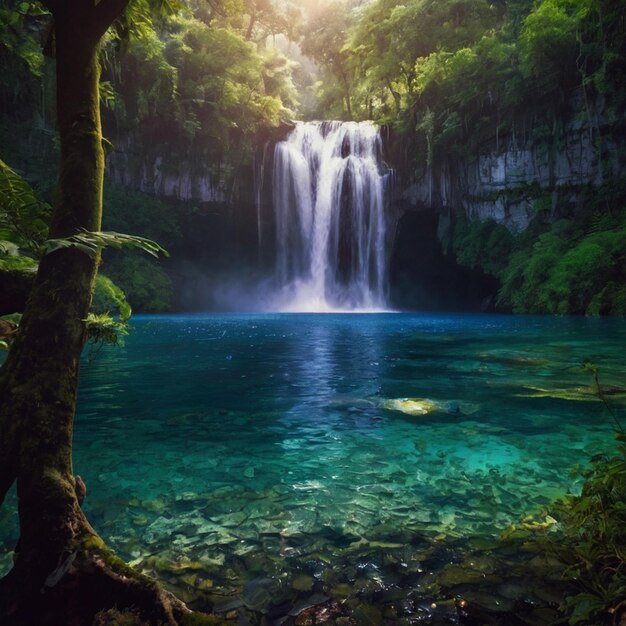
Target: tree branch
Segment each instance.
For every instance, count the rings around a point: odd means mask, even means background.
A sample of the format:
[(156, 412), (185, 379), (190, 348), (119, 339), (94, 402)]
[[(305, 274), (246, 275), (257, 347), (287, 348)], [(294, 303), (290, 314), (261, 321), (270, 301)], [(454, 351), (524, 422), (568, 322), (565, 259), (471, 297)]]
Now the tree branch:
[(95, 30), (95, 34), (98, 40), (101, 38), (117, 17), (119, 17), (129, 3), (129, 0), (93, 0), (98, 3), (93, 7), (93, 22)]
[(41, 0), (41, 4), (52, 13), (56, 12), (57, 11), (61, 8), (62, 2), (61, 0)]
[(130, 0), (42, 0), (42, 4), (52, 13), (55, 23), (59, 27), (63, 26), (76, 29), (80, 29), (81, 35), (78, 39), (90, 41), (93, 45), (97, 44), (108, 28), (124, 10)]

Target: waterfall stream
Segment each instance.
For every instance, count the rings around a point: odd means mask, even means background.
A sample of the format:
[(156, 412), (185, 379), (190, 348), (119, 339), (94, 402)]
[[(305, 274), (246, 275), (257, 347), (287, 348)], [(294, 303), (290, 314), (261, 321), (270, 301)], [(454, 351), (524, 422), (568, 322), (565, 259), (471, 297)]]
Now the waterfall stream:
[(278, 284), (278, 309), (296, 311), (367, 310), (381, 310), (386, 308), (385, 194), (390, 171), (382, 160), (381, 140), (377, 126), (369, 122), (332, 122), (299, 122), (286, 139), (275, 146), (272, 186), (276, 229), (276, 263), (275, 278)]

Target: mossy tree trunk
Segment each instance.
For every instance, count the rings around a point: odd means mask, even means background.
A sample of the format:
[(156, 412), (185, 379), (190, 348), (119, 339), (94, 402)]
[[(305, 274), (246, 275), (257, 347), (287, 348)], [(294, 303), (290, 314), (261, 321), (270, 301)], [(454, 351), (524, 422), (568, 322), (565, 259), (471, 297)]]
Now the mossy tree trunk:
[[(72, 464), (72, 436), (78, 381), (80, 356), (85, 338), (85, 325), (98, 261), (75, 249), (60, 249), (43, 258), (17, 334), (0, 375), (0, 505), (14, 481), (17, 485), (20, 537), (12, 571), (0, 581), (0, 622), (4, 624), (90, 624), (97, 613), (112, 608), (134, 607), (143, 621), (175, 624), (188, 613), (184, 606), (147, 579), (136, 574), (108, 552), (88, 522), (77, 499)], [(50, 231), (50, 238), (68, 237), (82, 230), (100, 230), (104, 165), (98, 91), (99, 76), (98, 47), (101, 37), (129, 0), (50, 0), (44, 3), (53, 12), (56, 54), (58, 125), (61, 147), (61, 163), (58, 190)]]

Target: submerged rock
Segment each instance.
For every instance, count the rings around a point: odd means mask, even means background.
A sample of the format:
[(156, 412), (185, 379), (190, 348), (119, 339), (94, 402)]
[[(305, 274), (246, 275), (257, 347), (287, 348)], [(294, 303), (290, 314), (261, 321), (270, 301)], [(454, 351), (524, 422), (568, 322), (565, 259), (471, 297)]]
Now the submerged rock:
[(408, 415), (417, 416), (425, 415), (435, 410), (439, 407), (438, 403), (425, 398), (399, 398), (382, 401), (381, 406), (386, 409), (397, 411), (404, 413)]
[(263, 613), (267, 612), (269, 607), (272, 602), (272, 596), (268, 590), (260, 586), (249, 586), (247, 585), (242, 595), (242, 600), (245, 607), (251, 610)]
[(308, 609), (322, 604), (328, 601), (329, 597), (322, 594), (314, 594), (304, 600), (302, 600), (295, 604), (289, 612), (288, 615), (294, 617), (299, 615), (304, 611)]
[(314, 580), (312, 577), (304, 574), (297, 576), (293, 579), (292, 585), (293, 589), (300, 591), (309, 591), (313, 588)]
[[(473, 570), (458, 564), (450, 564), (443, 569), (437, 576), (437, 580), (440, 585), (444, 587), (454, 587), (463, 584), (472, 584), (485, 582), (489, 576), (483, 572)], [(494, 582), (498, 579), (490, 577), (490, 581)]]
[(496, 613), (512, 611), (515, 603), (511, 600), (495, 594), (493, 594), (476, 589), (477, 590), (469, 590), (463, 593), (463, 599), (467, 602), (469, 606), (475, 609), (482, 609), (488, 612), (494, 612)]
[(381, 610), (376, 606), (369, 604), (359, 604), (354, 610), (352, 616), (356, 623), (365, 626), (377, 626), (382, 623), (383, 616)]
[(461, 404), (455, 400), (439, 401), (427, 398), (405, 398), (384, 399), (380, 402), (380, 406), (385, 409), (399, 412), (413, 416), (421, 416), (433, 413), (443, 413), (453, 416), (457, 416), (474, 413), (478, 410), (478, 406), (474, 404)]

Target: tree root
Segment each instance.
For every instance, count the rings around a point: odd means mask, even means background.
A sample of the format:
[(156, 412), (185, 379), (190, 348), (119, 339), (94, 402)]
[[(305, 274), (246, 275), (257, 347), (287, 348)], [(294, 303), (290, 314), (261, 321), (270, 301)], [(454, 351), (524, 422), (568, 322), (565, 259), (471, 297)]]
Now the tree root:
[(58, 571), (59, 576), (49, 575), (41, 589), (30, 588), (18, 582), (11, 572), (0, 583), (0, 623), (5, 626), (187, 626), (225, 624), (224, 620), (216, 616), (194, 612), (172, 594), (164, 589), (155, 581), (135, 571), (108, 550), (98, 536), (92, 536), (85, 540), (82, 550), (67, 554), (61, 561)]

